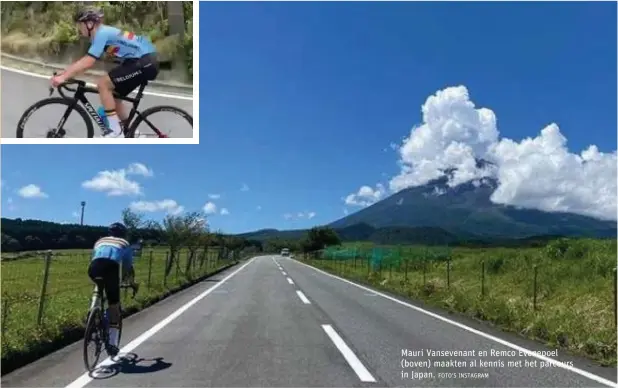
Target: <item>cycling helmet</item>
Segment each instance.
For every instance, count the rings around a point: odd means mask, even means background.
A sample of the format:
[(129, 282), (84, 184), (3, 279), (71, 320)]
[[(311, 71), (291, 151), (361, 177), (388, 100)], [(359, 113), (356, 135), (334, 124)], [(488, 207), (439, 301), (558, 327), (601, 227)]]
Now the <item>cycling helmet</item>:
[(100, 22), (104, 15), (100, 9), (96, 8), (85, 8), (77, 11), (74, 17), (74, 22), (86, 22), (90, 21), (95, 22)]
[(127, 234), (127, 229), (124, 224), (117, 222), (109, 226), (109, 232), (111, 236), (121, 238), (125, 238)]

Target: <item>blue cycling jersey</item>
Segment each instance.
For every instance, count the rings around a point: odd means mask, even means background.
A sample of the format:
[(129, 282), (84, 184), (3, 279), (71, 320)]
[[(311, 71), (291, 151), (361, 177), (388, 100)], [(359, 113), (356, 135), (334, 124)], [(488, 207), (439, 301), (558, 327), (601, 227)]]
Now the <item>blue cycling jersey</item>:
[(133, 263), (133, 250), (129, 243), (125, 239), (114, 237), (103, 237), (96, 242), (93, 249), (92, 260), (99, 259), (108, 259), (122, 264), (124, 268), (129, 268)]
[(137, 35), (132, 32), (124, 31), (115, 27), (101, 24), (94, 34), (91, 45), (88, 51), (88, 55), (98, 59), (105, 53), (122, 60), (127, 59), (136, 59), (148, 54), (156, 53), (156, 48), (147, 37)]

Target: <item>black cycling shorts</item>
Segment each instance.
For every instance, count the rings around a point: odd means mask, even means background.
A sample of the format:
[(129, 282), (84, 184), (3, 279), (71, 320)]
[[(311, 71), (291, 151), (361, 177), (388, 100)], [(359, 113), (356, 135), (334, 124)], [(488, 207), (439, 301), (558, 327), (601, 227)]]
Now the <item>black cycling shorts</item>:
[[(88, 274), (92, 281), (103, 286), (109, 304), (117, 304), (120, 300), (120, 264), (114, 261), (106, 258), (101, 258), (91, 261), (88, 270)], [(101, 278), (100, 280), (95, 278)]]
[(119, 66), (111, 70), (108, 74), (114, 86), (115, 92), (121, 96), (125, 97), (135, 89), (141, 85), (153, 80), (157, 77), (159, 70), (159, 65), (154, 55), (149, 54), (137, 59), (130, 59), (126, 60)]

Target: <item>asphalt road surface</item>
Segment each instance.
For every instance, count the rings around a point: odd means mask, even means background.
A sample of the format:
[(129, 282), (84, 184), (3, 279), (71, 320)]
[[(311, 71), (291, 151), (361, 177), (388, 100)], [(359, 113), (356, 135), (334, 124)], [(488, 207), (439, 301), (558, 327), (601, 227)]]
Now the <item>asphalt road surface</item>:
[[(40, 100), (49, 97), (49, 77), (32, 73), (28, 74), (1, 68), (1, 126), (3, 138), (15, 138), (17, 125), (21, 117), (28, 107)], [(53, 127), (59, 122), (66, 107), (59, 105), (44, 107), (34, 113), (30, 118), (25, 129), (25, 137), (42, 137), (48, 128)], [(193, 115), (192, 96), (175, 94), (162, 91), (153, 91), (152, 87), (148, 86), (138, 108), (141, 112), (149, 107), (160, 105), (169, 105), (177, 107)], [(149, 117), (151, 121), (172, 138), (192, 138), (193, 130), (189, 123), (185, 121), (179, 116), (165, 112), (159, 112)], [(82, 118), (76, 112), (72, 112), (66, 123), (67, 137), (74, 138), (86, 137), (86, 129)], [(101, 105), (98, 94), (87, 94), (86, 96), (95, 108)], [(143, 133), (153, 134), (147, 124), (143, 124), (137, 129)], [(98, 128), (94, 122), (95, 137), (100, 135)], [(129, 108), (130, 104), (125, 101), (124, 105)], [(60, 96), (55, 91), (53, 96)], [(66, 92), (70, 96), (73, 92)]]
[[(82, 343), (77, 343), (3, 377), (1, 386), (40, 387), (194, 387), (198, 386), (241, 387), (269, 386), (284, 387), (352, 387), (403, 386), (547, 387), (615, 386), (617, 368), (602, 368), (580, 358), (558, 357), (565, 362), (572, 363), (572, 367), (539, 367), (543, 357), (519, 355), (519, 349), (537, 351), (547, 349), (535, 343), (494, 332), (477, 324), (476, 330), (469, 322), (451, 321), (383, 294), (373, 292), (290, 259), (277, 256), (262, 256), (228, 270), (213, 278), (173, 296), (125, 320), (121, 354), (124, 360), (115, 363), (108, 360), (91, 376), (85, 373), (82, 360)], [(432, 356), (429, 351), (475, 351), (475, 356)], [(409, 363), (431, 361), (432, 365), (411, 367), (402, 366), (403, 358)], [(402, 356), (402, 349), (412, 352), (424, 350), (420, 356)], [(492, 352), (516, 352), (513, 356), (491, 357)], [(460, 362), (439, 368), (433, 361)], [(521, 362), (522, 366), (498, 366), (500, 362)], [(480, 351), (486, 351), (489, 356), (479, 356)]]

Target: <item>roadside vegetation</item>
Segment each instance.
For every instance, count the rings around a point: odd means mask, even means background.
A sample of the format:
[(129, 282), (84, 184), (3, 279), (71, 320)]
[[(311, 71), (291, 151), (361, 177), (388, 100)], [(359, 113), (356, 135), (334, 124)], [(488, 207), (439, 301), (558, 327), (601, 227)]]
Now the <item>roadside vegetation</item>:
[(545, 246), (538, 248), (461, 248), (410, 246), (376, 246), (366, 243), (346, 244), (303, 256), (307, 263), (348, 279), (364, 283), (385, 291), (494, 324), (504, 330), (514, 332), (556, 348), (593, 359), (605, 365), (615, 365), (617, 348), (616, 323), (616, 240), (574, 239), (561, 238), (550, 242)]
[[(316, 227), (294, 238), (255, 240), (209, 231), (203, 214), (196, 212), (167, 217), (160, 223), (145, 221), (142, 215), (125, 210), (122, 217), (131, 230), (131, 242), (142, 240), (145, 247), (136, 263), (137, 280), (142, 286), (136, 300), (122, 299), (126, 307), (135, 310), (143, 308), (178, 287), (237, 260), (257, 254), (278, 253), (286, 247), (300, 260), (343, 277), (416, 301), (468, 316), (574, 354), (582, 355), (606, 365), (616, 365), (616, 239), (538, 238), (487, 243), (469, 246), (429, 244), (378, 245), (370, 241), (350, 242), (328, 227)], [(58, 224), (36, 220), (2, 219), (2, 361), (17, 357), (82, 328), (91, 288), (86, 272), (89, 250), (97, 239), (106, 233), (105, 227)], [(48, 280), (45, 284), (45, 253), (48, 248), (54, 251), (48, 270)]]
[(28, 57), (61, 55), (75, 50), (86, 51), (88, 46), (78, 35), (76, 28), (69, 15), (73, 15), (78, 8), (87, 5), (97, 5), (105, 11), (105, 23), (149, 37), (156, 46), (162, 61), (169, 61), (178, 55), (186, 57), (188, 75), (192, 78), (193, 2), (183, 1), (185, 36), (170, 36), (170, 22), (168, 18), (168, 2), (145, 1), (105, 2), (93, 2), (89, 3), (64, 1), (58, 2), (46, 1), (38, 2), (8, 1), (0, 3), (2, 30), (1, 47), (3, 52)]
[[(13, 253), (8, 257), (3, 255), (1, 284), (2, 296), (1, 304), (2, 354), (3, 374), (32, 360), (33, 354), (43, 355), (76, 333), (82, 333), (93, 287), (87, 275), (87, 269), (91, 250), (61, 250)], [(199, 211), (178, 216), (168, 215), (161, 223), (145, 222), (142, 216), (127, 209), (122, 218), (131, 231), (130, 241), (140, 240), (140, 230), (147, 224), (149, 230), (155, 230), (165, 238), (165, 245), (145, 245), (138, 253), (135, 263), (136, 281), (141, 285), (135, 299), (125, 293), (122, 298), (123, 309), (127, 312), (135, 312), (157, 301), (178, 289), (221, 269), (234, 264), (257, 251), (253, 247), (227, 243), (233, 241), (208, 230), (204, 217)], [(105, 235), (105, 229), (101, 228), (101, 233), (98, 237)]]

